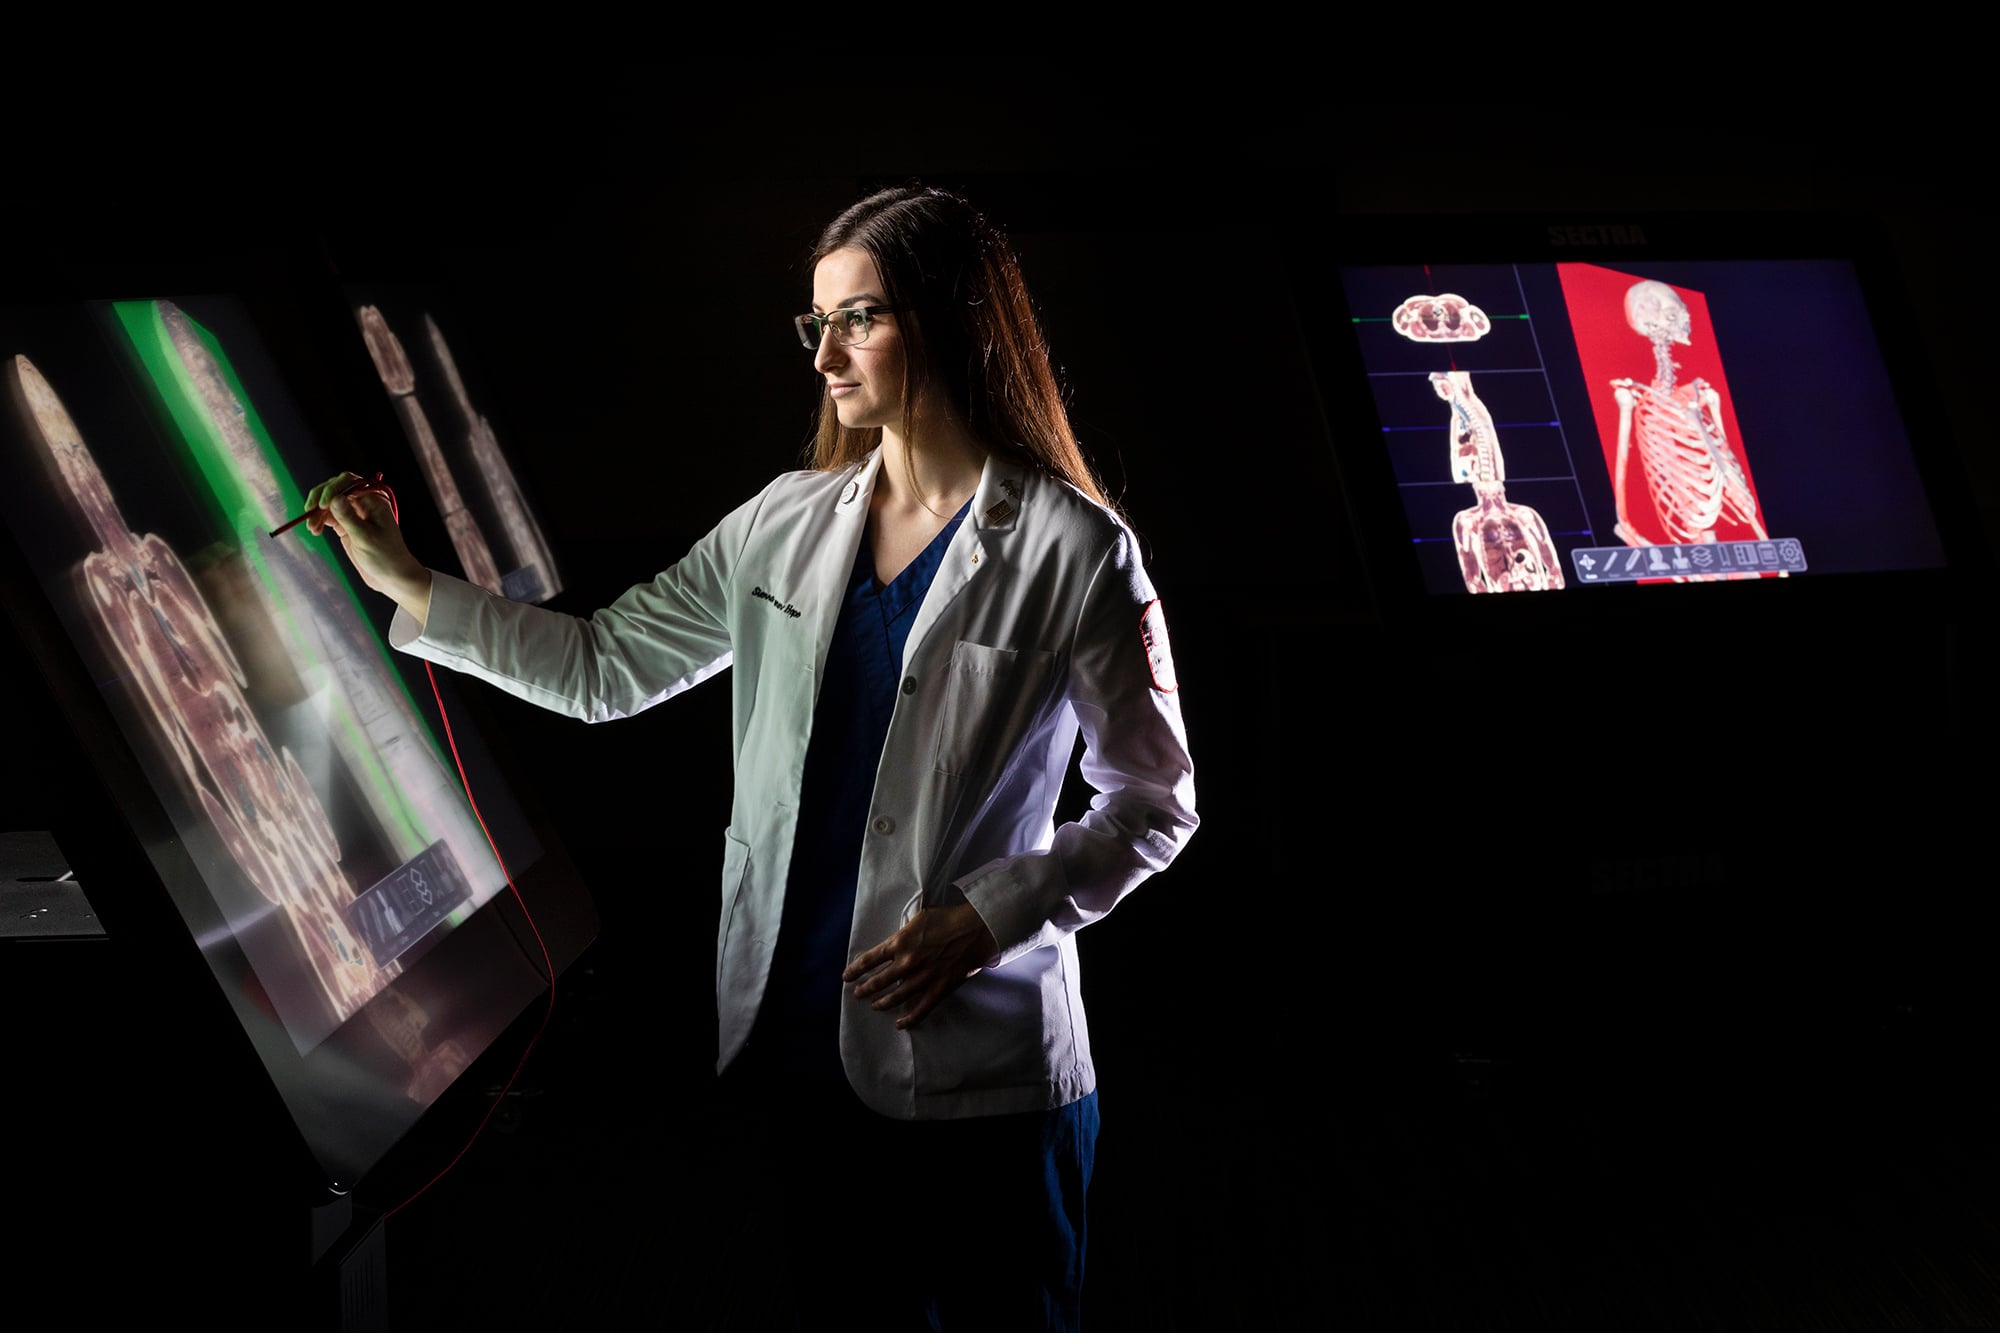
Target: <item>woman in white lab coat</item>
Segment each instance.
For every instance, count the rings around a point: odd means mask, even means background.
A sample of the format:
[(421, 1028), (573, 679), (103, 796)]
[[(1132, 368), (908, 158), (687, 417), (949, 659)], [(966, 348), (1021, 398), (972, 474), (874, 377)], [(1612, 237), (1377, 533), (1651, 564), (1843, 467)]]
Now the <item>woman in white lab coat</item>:
[[(1099, 487), (1074, 440), (1019, 267), (1004, 237), (959, 195), (911, 185), (870, 195), (834, 218), (814, 250), (812, 309), (794, 321), (823, 387), (812, 469), (784, 474), (729, 515), (676, 564), (586, 620), (503, 599), (421, 565), (402, 543), (384, 500), (336, 477), (307, 496), (311, 530), (336, 533), (365, 582), (398, 602), (392, 644), (586, 721), (629, 716), (732, 665), (735, 795), (725, 840), (717, 977), (721, 1087), (751, 1142), (744, 1164), (784, 1199), (785, 1265), (809, 1326), (928, 1327), (1072, 1328), (1082, 1279), (1084, 1197), (1096, 1131), (1096, 1096), (1073, 935), (1172, 858), (1196, 826), (1192, 778), (1165, 620), (1129, 530)], [(1080, 730), (1092, 809), (1058, 828), (1052, 817)]]

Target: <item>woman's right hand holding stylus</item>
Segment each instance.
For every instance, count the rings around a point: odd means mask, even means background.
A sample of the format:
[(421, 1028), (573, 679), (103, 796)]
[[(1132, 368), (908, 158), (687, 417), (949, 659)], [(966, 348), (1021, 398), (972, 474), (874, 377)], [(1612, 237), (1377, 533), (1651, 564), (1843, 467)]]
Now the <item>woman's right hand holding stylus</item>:
[(332, 530), (359, 576), (370, 588), (389, 596), (420, 622), (427, 616), (432, 573), (409, 550), (402, 536), (390, 498), (376, 487), (356, 487), (364, 479), (351, 472), (344, 472), (312, 488), (305, 497), (306, 527), (314, 536)]

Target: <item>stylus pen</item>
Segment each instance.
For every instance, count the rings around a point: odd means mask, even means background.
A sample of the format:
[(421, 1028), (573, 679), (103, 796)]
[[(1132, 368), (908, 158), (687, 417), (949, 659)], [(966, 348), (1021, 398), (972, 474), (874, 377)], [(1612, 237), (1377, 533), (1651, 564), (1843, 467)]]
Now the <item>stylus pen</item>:
[[(309, 510), (304, 513), (289, 520), (280, 526), (270, 531), (269, 536), (274, 538), (281, 535), (306, 520), (319, 510)], [(380, 481), (379, 472), (374, 482), (359, 478), (337, 492), (329, 500), (348, 495)]]

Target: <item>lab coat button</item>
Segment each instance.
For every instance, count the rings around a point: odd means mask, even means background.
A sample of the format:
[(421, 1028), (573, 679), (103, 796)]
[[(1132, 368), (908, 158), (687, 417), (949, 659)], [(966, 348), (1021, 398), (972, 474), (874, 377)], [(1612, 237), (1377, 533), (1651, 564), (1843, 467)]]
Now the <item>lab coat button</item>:
[(891, 817), (884, 815), (879, 815), (872, 821), (872, 828), (877, 834), (888, 835), (894, 831), (895, 823)]
[(911, 695), (915, 693), (917, 688), (917, 683), (914, 677), (906, 677), (903, 681), (901, 687), (902, 693), (906, 695)]

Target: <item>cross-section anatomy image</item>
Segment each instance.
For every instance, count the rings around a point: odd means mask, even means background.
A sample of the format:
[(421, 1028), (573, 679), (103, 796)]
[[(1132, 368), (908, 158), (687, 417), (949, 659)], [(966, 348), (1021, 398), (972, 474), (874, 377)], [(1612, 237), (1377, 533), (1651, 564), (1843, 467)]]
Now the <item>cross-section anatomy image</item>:
[(1562, 571), (1548, 526), (1536, 509), (1508, 501), (1505, 491), (1505, 463), (1493, 417), (1473, 390), (1469, 372), (1432, 372), (1429, 382), (1450, 408), (1450, 469), (1453, 480), (1472, 485), (1477, 503), (1457, 514), (1451, 529), (1467, 589), (1474, 593), (1556, 590), (1565, 586)]
[(1491, 330), (1491, 323), (1485, 312), (1462, 296), (1447, 293), (1440, 295), (1416, 295), (1402, 302), (1391, 315), (1391, 327), (1402, 336), (1418, 342), (1468, 342), (1480, 339)]
[(545, 602), (562, 589), (548, 543), (526, 500), (488, 419), (474, 405), (456, 361), (434, 319), (423, 314), (424, 343), (462, 428), (460, 466), (470, 465), (470, 484), (480, 492), (484, 508), (497, 523), (503, 540), (497, 545), (489, 539), (458, 481), (422, 401), (424, 397), (417, 369), (383, 312), (374, 304), (363, 304), (355, 311), (367, 350), (403, 424), (468, 581), (513, 600)]
[(1713, 544), (1719, 541), (1765, 539), (1768, 535), (1738, 433), (1703, 293), (1590, 265), (1558, 265), (1584, 371), (1602, 398), (1595, 406), (1612, 480), (1618, 538), (1628, 546)]

